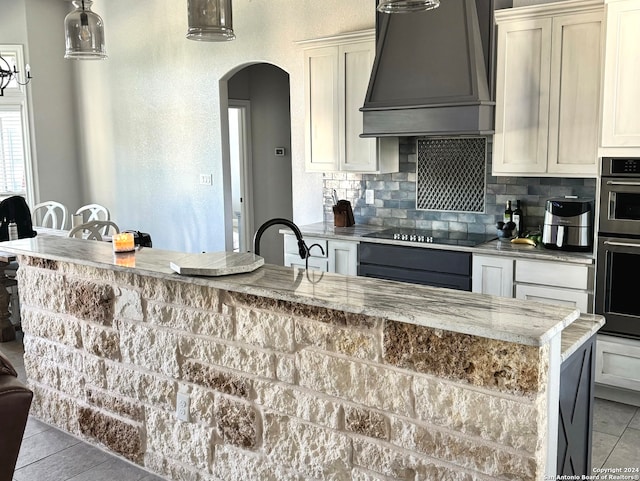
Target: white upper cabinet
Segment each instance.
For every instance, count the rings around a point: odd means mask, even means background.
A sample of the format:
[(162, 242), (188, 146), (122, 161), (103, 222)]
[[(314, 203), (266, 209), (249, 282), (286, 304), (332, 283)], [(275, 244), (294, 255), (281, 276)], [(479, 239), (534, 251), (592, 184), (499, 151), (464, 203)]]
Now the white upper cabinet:
[(598, 145), (600, 114), (600, 101), (604, 31), (603, 24), (603, 4), (599, 1), (571, 0), (543, 5), (514, 8), (496, 11), (496, 20), (498, 32), (496, 89), (496, 119), (493, 158), (493, 175), (546, 176), (596, 176), (598, 172)]
[(357, 172), (398, 172), (398, 138), (377, 139), (373, 138), (360, 138), (363, 128), (362, 113), (359, 109), (363, 106), (375, 55), (375, 31), (368, 30), (334, 37), (298, 42), (304, 49), (305, 87), (305, 144), (306, 170), (317, 172), (344, 171)]
[(620, 148), (630, 148), (631, 152), (619, 152), (623, 155), (640, 155), (640, 116), (637, 111), (640, 104), (640, 30), (640, 0), (624, 0), (622, 1), (611, 1), (607, 2), (606, 48), (604, 78), (601, 155), (615, 155)]

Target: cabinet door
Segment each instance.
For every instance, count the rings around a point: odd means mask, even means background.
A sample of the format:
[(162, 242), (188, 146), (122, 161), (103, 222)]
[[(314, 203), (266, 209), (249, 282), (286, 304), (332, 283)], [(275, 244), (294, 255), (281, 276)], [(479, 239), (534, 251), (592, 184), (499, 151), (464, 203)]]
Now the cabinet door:
[(340, 134), (339, 139), (340, 151), (339, 164), (340, 170), (361, 172), (377, 170), (376, 138), (359, 138), (363, 130), (363, 116), (360, 109), (363, 105), (375, 56), (375, 40), (371, 40), (339, 46), (339, 104)]
[(472, 292), (511, 298), (513, 297), (513, 289), (514, 259), (501, 257), (473, 255), (472, 288)]
[(590, 305), (590, 296), (588, 292), (576, 290), (542, 286), (517, 284), (515, 289), (516, 293), (516, 298), (521, 299), (540, 302), (548, 304), (577, 308), (584, 313), (591, 312)]
[(640, 341), (599, 335), (596, 344), (596, 367), (595, 378), (596, 382), (609, 385), (636, 391), (640, 391)]
[(328, 245), (328, 266), (329, 272), (337, 273), (347, 275), (357, 275), (358, 244), (355, 242), (329, 240)]
[(603, 13), (583, 13), (554, 17), (553, 23), (549, 123), (548, 173), (558, 173), (587, 175), (596, 176), (598, 171), (598, 143), (600, 112), (600, 90), (602, 66), (603, 28)]
[(533, 174), (546, 172), (547, 164), (548, 136), (551, 35), (552, 21), (550, 17), (540, 19), (512, 21), (498, 24), (496, 91), (496, 114), (493, 161), (493, 172), (497, 174), (512, 173), (522, 173)]
[(638, 39), (638, 33), (640, 29), (640, 0), (625, 0), (607, 2), (607, 24), (603, 100), (602, 139), (602, 147), (640, 147), (640, 117), (637, 112), (640, 101), (640, 43)]
[(339, 151), (338, 133), (339, 129), (339, 67), (338, 54), (339, 50), (337, 46), (331, 46), (305, 50), (304, 54), (305, 76), (305, 126), (306, 169), (310, 171), (323, 172), (336, 170), (338, 165)]

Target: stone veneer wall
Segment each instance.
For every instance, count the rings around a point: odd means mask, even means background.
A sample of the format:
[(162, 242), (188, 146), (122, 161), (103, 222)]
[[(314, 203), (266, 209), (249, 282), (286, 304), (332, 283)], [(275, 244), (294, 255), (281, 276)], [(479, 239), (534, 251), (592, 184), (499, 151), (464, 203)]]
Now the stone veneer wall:
[[(543, 480), (545, 458), (547, 347), (537, 348), (447, 332), (348, 313), (219, 290), (185, 280), (170, 281), (118, 271), (23, 257), (18, 271), (25, 336), (25, 368), (35, 396), (32, 413), (39, 418), (77, 436), (104, 447), (168, 479), (201, 481), (406, 480), (488, 481), (493, 480)], [(190, 391), (191, 421), (183, 423), (175, 418), (177, 392)]]
[[(496, 177), (491, 175), (491, 155), (492, 143), (488, 142), (485, 205), (485, 214), (416, 210), (416, 137), (400, 138), (400, 172), (389, 174), (355, 174), (338, 172), (324, 173), (324, 222), (333, 223), (332, 204), (332, 190), (336, 190), (340, 199), (349, 200), (353, 206), (356, 223), (385, 226), (495, 234), (497, 221), (502, 219), (507, 200), (512, 200), (515, 209), (515, 200), (521, 200), (527, 229), (536, 230), (543, 225), (545, 203), (548, 198), (572, 195), (594, 199), (596, 191), (596, 178)], [(374, 190), (375, 205), (365, 204), (365, 189)], [(452, 184), (451, 189), (460, 188)]]

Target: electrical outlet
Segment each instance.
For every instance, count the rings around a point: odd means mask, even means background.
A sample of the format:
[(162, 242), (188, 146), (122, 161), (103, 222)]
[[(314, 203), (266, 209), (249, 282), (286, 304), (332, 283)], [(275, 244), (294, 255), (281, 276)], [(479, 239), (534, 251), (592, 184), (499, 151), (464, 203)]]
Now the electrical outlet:
[(203, 185), (211, 186), (212, 184), (212, 174), (200, 174), (199, 178), (200, 180), (200, 184)]
[(365, 200), (366, 204), (370, 204), (368, 205), (374, 204), (374, 191), (371, 189), (366, 189), (365, 192)]
[(177, 392), (176, 409), (176, 417), (180, 420), (187, 422), (189, 422), (189, 416), (190, 400), (189, 393), (183, 392)]

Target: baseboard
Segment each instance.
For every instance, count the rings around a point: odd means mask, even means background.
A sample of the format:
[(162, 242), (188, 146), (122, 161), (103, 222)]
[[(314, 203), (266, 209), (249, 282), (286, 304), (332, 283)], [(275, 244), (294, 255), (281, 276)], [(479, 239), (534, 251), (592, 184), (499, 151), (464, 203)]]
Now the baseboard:
[(640, 407), (640, 392), (624, 389), (596, 383), (595, 386), (595, 397)]

